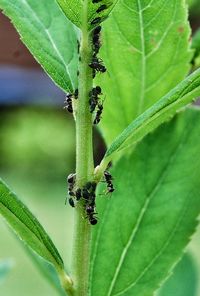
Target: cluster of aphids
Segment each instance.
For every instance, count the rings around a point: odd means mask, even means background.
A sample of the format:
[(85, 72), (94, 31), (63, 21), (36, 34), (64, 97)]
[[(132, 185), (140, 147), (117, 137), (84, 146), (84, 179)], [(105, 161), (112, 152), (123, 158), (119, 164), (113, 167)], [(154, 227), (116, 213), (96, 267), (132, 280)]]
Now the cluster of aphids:
[(95, 225), (97, 223), (96, 210), (96, 205), (95, 203), (96, 195), (95, 193), (97, 184), (94, 182), (87, 182), (83, 188), (79, 188), (75, 189), (75, 180), (76, 182), (75, 174), (70, 174), (67, 179), (68, 185), (69, 204), (73, 207), (75, 207), (76, 202), (78, 202), (81, 198), (83, 201), (83, 203), (86, 216), (91, 225)]
[[(92, 70), (93, 74), (93, 78), (95, 77), (97, 72), (101, 73), (105, 73), (107, 68), (103, 65), (103, 61), (97, 56), (99, 52), (101, 45), (100, 36), (101, 30), (101, 26), (99, 25), (102, 20), (102, 18), (101, 17), (97, 17), (91, 21), (91, 25), (97, 25), (93, 31), (92, 32), (92, 37), (91, 35), (92, 43), (92, 48), (93, 50), (92, 59), (89, 65), (89, 66)], [(96, 86), (90, 91), (89, 95), (89, 99), (90, 111), (91, 113), (95, 111), (96, 109), (96, 115), (93, 122), (94, 124), (98, 124), (100, 122), (102, 113), (103, 111), (103, 102), (104, 101), (100, 100), (99, 95), (103, 95), (102, 94), (100, 86)], [(96, 13), (100, 13), (108, 8), (108, 5), (104, 4), (99, 4), (101, 5), (97, 8)], [(103, 1), (101, 0), (93, 0), (91, 1), (95, 4)]]
[(78, 99), (78, 90), (77, 88), (73, 94), (69, 93), (66, 94), (66, 97), (64, 102), (65, 106), (64, 104), (64, 109), (66, 109), (69, 111), (67, 112), (73, 113), (72, 99), (75, 98), (73, 99)]
[[(68, 193), (69, 199), (68, 199), (70, 206), (75, 207), (77, 202), (81, 199), (82, 199), (86, 216), (86, 217), (91, 225), (93, 225), (97, 224), (98, 220), (97, 221), (96, 202), (96, 195), (95, 190), (96, 192), (97, 183), (95, 182), (88, 182), (81, 188), (75, 188), (76, 179), (76, 175), (74, 174), (70, 174), (67, 179), (68, 187)], [(113, 180), (111, 174), (107, 171), (104, 172), (104, 177), (105, 181), (107, 184), (107, 193), (111, 193), (115, 190), (114, 189), (112, 181)]]

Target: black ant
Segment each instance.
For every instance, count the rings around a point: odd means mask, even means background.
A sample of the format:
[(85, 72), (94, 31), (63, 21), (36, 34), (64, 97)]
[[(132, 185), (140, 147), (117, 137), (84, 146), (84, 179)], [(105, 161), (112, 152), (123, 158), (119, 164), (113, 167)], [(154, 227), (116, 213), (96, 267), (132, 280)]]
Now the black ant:
[(95, 18), (95, 19), (91, 21), (91, 25), (95, 25), (100, 23), (102, 20), (102, 18), (100, 17), (99, 17)]
[(94, 55), (92, 61), (89, 65), (89, 67), (95, 70), (95, 71), (103, 73), (106, 72), (106, 67), (101, 63), (103, 63), (101, 59), (99, 59), (95, 56)]
[(108, 8), (108, 6), (104, 4), (100, 6), (96, 11), (96, 13), (99, 13)]
[(69, 111), (67, 112), (73, 113), (72, 100), (72, 94), (68, 93), (67, 94), (64, 102), (65, 104), (64, 109), (66, 109)]
[(92, 38), (93, 46), (94, 55), (96, 56), (98, 53), (101, 46), (100, 38), (101, 26), (99, 26), (94, 29)]
[(101, 115), (103, 111), (103, 104), (102, 103), (98, 103), (98, 109), (96, 113), (95, 120), (94, 118), (93, 124), (98, 124), (99, 123), (101, 119)]
[[(69, 203), (72, 207), (73, 201), (72, 203), (73, 199), (72, 197), (76, 196), (75, 195), (74, 191), (75, 179), (75, 174), (71, 174), (67, 177), (68, 189), (68, 195), (70, 196), (69, 201)], [(67, 199), (66, 197), (65, 204), (66, 204)]]
[(82, 197), (82, 190), (79, 188), (78, 188), (75, 193), (76, 199), (77, 201), (81, 199), (80, 198)]
[(67, 112), (73, 113), (72, 100), (72, 98), (77, 99), (78, 99), (78, 90), (77, 88), (73, 94), (69, 93), (66, 94), (66, 97), (64, 102), (65, 104), (64, 109), (66, 109), (69, 111)]
[(68, 201), (69, 201), (69, 204), (71, 207), (75, 207), (75, 204), (73, 198), (70, 197)]
[(92, 3), (98, 3), (102, 1), (103, 0), (92, 0)]
[(104, 177), (107, 184), (107, 193), (111, 193), (114, 192), (115, 189), (114, 188), (112, 181), (113, 180), (112, 176), (108, 171), (104, 171)]
[(100, 86), (96, 86), (98, 87), (95, 87), (91, 90), (89, 94), (89, 98), (90, 112), (92, 113), (95, 109), (98, 103), (99, 97), (97, 96), (101, 94), (101, 90)]
[(96, 217), (94, 216), (98, 213), (95, 212), (95, 206), (90, 205), (86, 205), (85, 208), (88, 219), (91, 225), (96, 225), (98, 221)]

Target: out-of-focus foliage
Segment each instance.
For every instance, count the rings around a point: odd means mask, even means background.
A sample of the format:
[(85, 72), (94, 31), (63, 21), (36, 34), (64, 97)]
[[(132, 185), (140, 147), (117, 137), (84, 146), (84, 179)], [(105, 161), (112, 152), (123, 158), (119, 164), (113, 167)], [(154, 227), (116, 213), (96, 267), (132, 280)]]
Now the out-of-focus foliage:
[(11, 269), (13, 265), (13, 262), (12, 261), (7, 259), (8, 260), (3, 259), (5, 260), (0, 260), (0, 285), (2, 284), (8, 274)]
[(197, 296), (197, 285), (198, 281), (197, 274), (197, 270), (195, 265), (194, 260), (189, 254), (185, 254), (181, 260), (177, 265), (173, 271), (171, 276), (170, 277), (164, 284), (161, 288), (157, 295), (158, 296)]
[(26, 108), (18, 110), (14, 109), (14, 110), (1, 115), (0, 124), (1, 122), (0, 133), (0, 150), (1, 156), (0, 161), (0, 165), (6, 167), (13, 167), (17, 170), (31, 170), (31, 174), (45, 172), (50, 175), (54, 174), (55, 171), (65, 172), (67, 167), (72, 168), (75, 158), (75, 146), (74, 127), (72, 121), (70, 121), (65, 112), (53, 110), (52, 108), (45, 108), (39, 107), (37, 108)]
[(54, 0), (42, 0), (38, 1), (32, 0), (0, 0), (0, 8), (12, 21), (20, 35), (22, 40), (26, 45), (37, 60), (57, 85), (66, 91), (72, 91), (76, 89), (77, 85), (77, 67), (78, 63), (77, 44), (77, 32), (69, 20), (67, 20)]

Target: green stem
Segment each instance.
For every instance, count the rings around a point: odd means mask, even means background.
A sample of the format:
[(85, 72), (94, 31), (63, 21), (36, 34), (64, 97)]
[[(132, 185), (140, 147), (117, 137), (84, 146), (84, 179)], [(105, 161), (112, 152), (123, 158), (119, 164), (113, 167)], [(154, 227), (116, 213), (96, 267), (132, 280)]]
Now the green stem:
[[(88, 0), (85, 0), (83, 6), (83, 19), (80, 53), (79, 76), (79, 98), (77, 102), (76, 117), (76, 187), (82, 187), (85, 183), (93, 178), (94, 169), (93, 158), (92, 131), (92, 116), (89, 109), (89, 93), (92, 88), (92, 72), (89, 66), (88, 66), (91, 60), (92, 54), (92, 50), (90, 42), (87, 22), (88, 6)], [(88, 295), (89, 270), (90, 250), (91, 226), (85, 217), (86, 215), (82, 204), (80, 201), (75, 208), (75, 230), (73, 254), (73, 266), (72, 266), (74, 285), (74, 295), (79, 296), (84, 296)]]

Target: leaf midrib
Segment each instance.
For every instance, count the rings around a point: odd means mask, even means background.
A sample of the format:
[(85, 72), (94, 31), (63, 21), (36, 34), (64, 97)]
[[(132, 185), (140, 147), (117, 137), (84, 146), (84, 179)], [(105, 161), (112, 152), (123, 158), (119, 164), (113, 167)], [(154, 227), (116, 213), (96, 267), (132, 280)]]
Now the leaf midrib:
[(63, 65), (66, 71), (70, 81), (71, 86), (74, 90), (74, 85), (69, 72), (68, 67), (68, 63), (67, 65), (63, 57), (57, 46), (53, 40), (51, 35), (49, 29), (45, 27), (38, 16), (30, 5), (26, 0), (21, 0), (31, 11), (35, 18), (39, 23), (44, 30), (45, 34), (46, 32), (47, 37), (52, 45), (52, 46), (57, 54), (60, 58), (60, 61)]
[[(159, 178), (158, 182), (157, 182), (152, 190), (148, 195), (144, 204), (144, 205), (141, 210), (135, 226), (126, 245), (124, 249), (125, 253), (123, 251), (116, 269), (116, 273), (114, 276), (114, 281), (112, 281), (107, 295), (110, 296), (111, 294), (117, 279), (119, 272), (127, 254), (130, 246), (131, 246), (137, 234), (140, 224), (141, 224), (146, 213), (149, 205), (155, 195), (155, 193), (159, 190), (160, 186), (163, 182), (171, 165), (174, 163), (174, 160), (182, 147), (185, 140), (185, 136), (189, 133), (190, 129), (186, 130), (185, 130), (180, 141), (170, 157), (170, 158), (163, 171)], [(148, 269), (143, 273), (142, 277), (141, 276), (142, 272), (138, 277), (135, 281), (135, 282), (131, 284), (128, 288), (124, 289), (123, 292), (127, 290), (136, 284), (138, 280), (138, 278), (142, 278), (144, 274), (145, 274)], [(121, 291), (120, 293), (114, 294), (115, 296), (121, 294)]]

